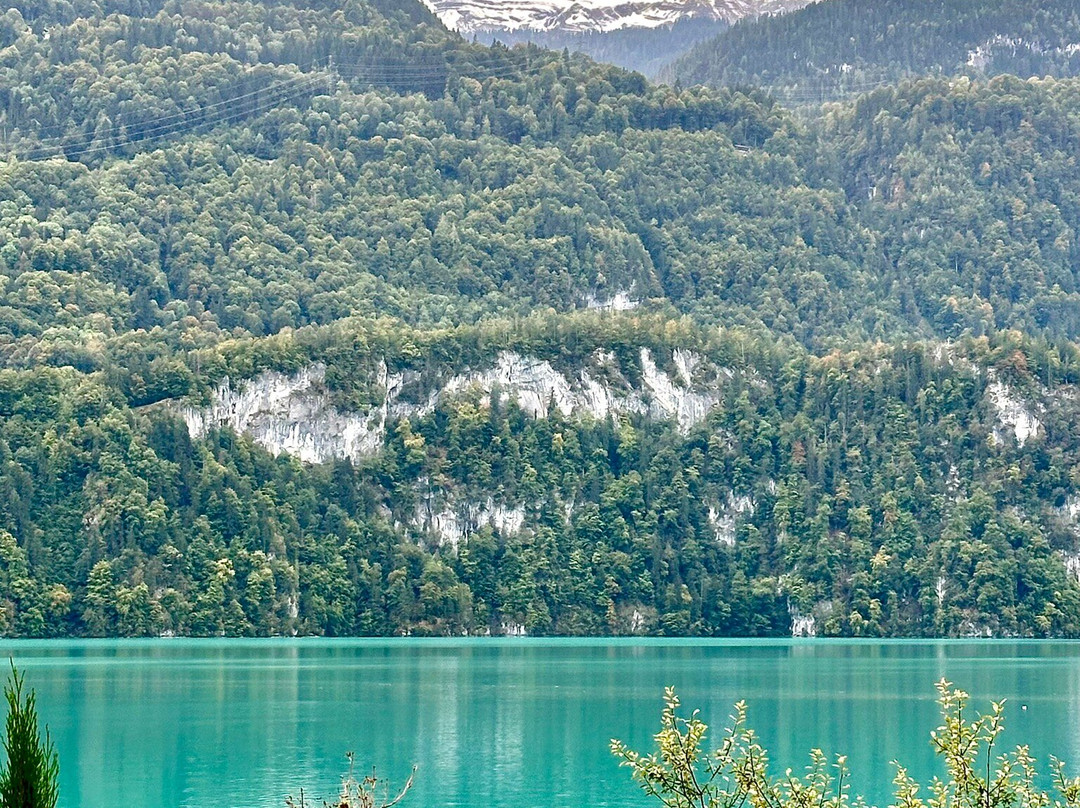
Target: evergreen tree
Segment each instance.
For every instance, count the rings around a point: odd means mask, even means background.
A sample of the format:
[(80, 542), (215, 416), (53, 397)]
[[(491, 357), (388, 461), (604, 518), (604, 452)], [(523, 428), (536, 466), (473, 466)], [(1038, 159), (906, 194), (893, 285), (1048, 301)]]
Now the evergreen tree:
[(35, 693), (32, 688), (24, 695), (24, 678), (12, 663), (12, 674), (3, 691), (8, 704), (4, 745), (8, 757), (7, 764), (0, 771), (0, 808), (55, 808), (58, 798), (58, 783), (59, 769), (58, 758), (46, 726), (44, 742), (39, 735)]

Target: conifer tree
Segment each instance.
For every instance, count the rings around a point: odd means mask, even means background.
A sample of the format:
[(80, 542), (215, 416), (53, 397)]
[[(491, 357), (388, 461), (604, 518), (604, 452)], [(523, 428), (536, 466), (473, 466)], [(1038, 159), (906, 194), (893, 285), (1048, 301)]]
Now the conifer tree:
[(43, 742), (38, 727), (35, 692), (31, 689), (24, 694), (24, 678), (12, 663), (12, 673), (3, 691), (8, 704), (4, 745), (7, 754), (7, 762), (0, 770), (0, 808), (55, 808), (58, 798), (59, 763), (47, 726)]

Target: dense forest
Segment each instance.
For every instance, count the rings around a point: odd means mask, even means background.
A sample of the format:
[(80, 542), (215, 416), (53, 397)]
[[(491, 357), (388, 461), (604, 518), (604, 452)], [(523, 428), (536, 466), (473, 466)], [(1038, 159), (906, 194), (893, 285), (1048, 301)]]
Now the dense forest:
[[(529, 417), (514, 401), (465, 392), (389, 427), (382, 451), (361, 461), (307, 466), (286, 455), (276, 457), (227, 429), (196, 442), (170, 408), (132, 409), (103, 376), (68, 369), (5, 372), (0, 465), (7, 631), (19, 634), (300, 633), (474, 633), (520, 626), (531, 633), (784, 634), (794, 614), (817, 615), (825, 633), (862, 636), (962, 634), (1073, 635), (1080, 632), (1080, 587), (1067, 574), (1059, 551), (1072, 551), (1079, 447), (1074, 432), (1078, 359), (1073, 350), (1017, 339), (962, 341), (944, 351), (921, 344), (815, 357), (724, 331), (710, 337), (686, 320), (556, 317), (417, 334), (394, 322), (357, 323), (266, 341), (235, 343), (215, 352), (222, 370), (325, 361), (332, 395), (356, 405), (376, 392), (359, 383), (373, 357), (431, 378), (508, 348), (572, 368), (607, 350), (618, 358), (606, 371), (633, 377), (638, 348), (648, 345), (661, 362), (679, 348), (710, 358), (716, 402), (706, 420), (687, 429), (648, 418)], [(520, 508), (520, 526), (481, 525), (454, 546), (417, 523), (417, 505), (433, 492), (444, 499)], [(1031, 436), (1018, 432), (994, 404), (997, 385), (1028, 402), (1039, 423)]]
[(582, 53), (597, 61), (616, 65), (652, 78), (699, 42), (710, 39), (728, 28), (728, 22), (691, 17), (680, 19), (671, 25), (652, 28), (624, 28), (608, 31), (573, 32), (563, 31), (504, 30), (477, 33), (479, 41), (491, 44), (499, 42), (505, 45), (530, 44), (554, 50), (565, 50)]
[(665, 79), (725, 86), (753, 85), (770, 88), (780, 99), (800, 105), (852, 96), (908, 77), (967, 75), (973, 79), (1007, 73), (1023, 77), (1070, 77), (1080, 74), (1080, 4), (1074, 0), (1047, 1), (1038, 0), (910, 0), (826, 0), (785, 15), (740, 22), (714, 38), (701, 43), (660, 73)]
[[(757, 90), (666, 87), (570, 53), (465, 43), (414, 2), (37, 1), (0, 16), (0, 487), (0, 628), (6, 635), (594, 633), (785, 635), (797, 624), (829, 635), (1080, 635), (1080, 585), (1068, 570), (1080, 536), (1080, 452), (1075, 435), (1079, 383), (1080, 81), (926, 78), (888, 87), (802, 120)], [(191, 431), (182, 413), (212, 405), (225, 379), (238, 389), (267, 370), (290, 374), (325, 367), (324, 395), (339, 412), (384, 413), (375, 451), (308, 464), (225, 427)], [(600, 418), (547, 405), (539, 418), (513, 393), (470, 384), (509, 352), (547, 364), (562, 377), (648, 398), (646, 358), (708, 405), (691, 422), (632, 408)], [(451, 540), (420, 513), (443, 507), (487, 515)], [(389, 409), (388, 373), (410, 380), (400, 409)]]

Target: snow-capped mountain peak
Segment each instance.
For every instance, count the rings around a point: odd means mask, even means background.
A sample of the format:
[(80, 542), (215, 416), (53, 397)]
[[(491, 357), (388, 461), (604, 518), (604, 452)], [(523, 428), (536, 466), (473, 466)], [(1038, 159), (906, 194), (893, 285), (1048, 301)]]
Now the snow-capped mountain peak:
[(786, 12), (807, 5), (810, 0), (424, 0), (448, 27), (466, 34), (490, 31), (519, 31), (605, 32), (629, 28), (654, 28), (671, 25), (684, 18), (715, 20), (731, 23), (744, 17)]

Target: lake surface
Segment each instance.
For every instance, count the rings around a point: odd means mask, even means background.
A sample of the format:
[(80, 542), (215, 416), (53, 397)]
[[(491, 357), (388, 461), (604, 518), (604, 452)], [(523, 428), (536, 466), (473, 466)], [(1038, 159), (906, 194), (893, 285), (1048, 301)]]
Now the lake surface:
[(811, 747), (848, 754), (856, 790), (878, 804), (887, 804), (895, 759), (925, 780), (939, 771), (927, 735), (938, 724), (933, 683), (943, 675), (970, 692), (980, 708), (991, 698), (1007, 698), (1007, 742), (1027, 741), (1043, 764), (1050, 753), (1080, 765), (1080, 644), (1031, 642), (781, 642), (462, 640), (321, 641), (317, 640), (0, 642), (0, 653), (14, 656), (38, 694), (40, 714), (49, 723), (62, 763), (61, 804), (69, 808), (283, 806), (285, 795), (303, 787), (310, 798), (335, 794), (348, 750), (399, 784), (415, 762), (419, 765), (414, 788), (401, 806), (491, 808), (650, 806), (607, 751), (609, 738), (619, 737), (645, 752), (658, 725), (663, 686), (676, 685), (686, 707), (698, 707), (711, 727), (722, 728), (736, 699), (748, 701), (750, 723), (760, 734), (777, 767), (803, 770)]

